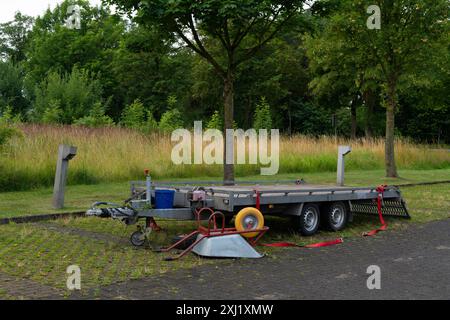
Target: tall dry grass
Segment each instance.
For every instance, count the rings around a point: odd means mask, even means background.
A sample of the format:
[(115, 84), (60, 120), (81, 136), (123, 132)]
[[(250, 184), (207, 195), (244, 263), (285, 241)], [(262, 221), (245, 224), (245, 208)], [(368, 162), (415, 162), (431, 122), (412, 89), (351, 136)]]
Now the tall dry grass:
[[(23, 138), (14, 138), (8, 146), (2, 150), (0, 161), (0, 191), (29, 189), (40, 186), (52, 186), (58, 145), (62, 143), (78, 146), (78, 154), (70, 164), (69, 180), (70, 184), (80, 184), (119, 181), (142, 178), (143, 168), (149, 168), (154, 178), (180, 178), (221, 177), (222, 169), (221, 165), (174, 165), (171, 161), (171, 152), (173, 144), (170, 140), (170, 136), (156, 133), (146, 135), (139, 132), (120, 128), (106, 128), (94, 129), (81, 127), (65, 126), (24, 125), (21, 129), (25, 132)], [(325, 136), (316, 138), (300, 136), (282, 137), (280, 145), (280, 173), (292, 173), (334, 171), (336, 167), (337, 144), (349, 144), (354, 149), (346, 161), (347, 170), (362, 169), (368, 170), (384, 168), (384, 143), (382, 139), (352, 141), (340, 139), (336, 142), (334, 138)], [(450, 167), (450, 154), (446, 151), (432, 151), (425, 146), (414, 144), (406, 140), (398, 140), (396, 144), (397, 167), (405, 169), (426, 169)], [(259, 174), (259, 167), (254, 165), (236, 165), (236, 176), (242, 176)]]

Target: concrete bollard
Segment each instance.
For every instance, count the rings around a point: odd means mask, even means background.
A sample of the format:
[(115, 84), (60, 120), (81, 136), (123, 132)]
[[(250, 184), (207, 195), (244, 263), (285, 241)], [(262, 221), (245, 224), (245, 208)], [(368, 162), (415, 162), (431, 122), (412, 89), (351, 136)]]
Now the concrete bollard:
[(338, 186), (342, 186), (344, 185), (345, 167), (345, 163), (344, 159), (345, 155), (346, 155), (351, 152), (351, 147), (349, 146), (339, 146), (338, 149), (338, 155), (337, 174), (337, 184)]
[(53, 207), (56, 209), (62, 209), (64, 206), (64, 201), (65, 189), (67, 177), (69, 161), (76, 155), (77, 149), (75, 146), (61, 145), (59, 147), (55, 178), (54, 184), (53, 201)]

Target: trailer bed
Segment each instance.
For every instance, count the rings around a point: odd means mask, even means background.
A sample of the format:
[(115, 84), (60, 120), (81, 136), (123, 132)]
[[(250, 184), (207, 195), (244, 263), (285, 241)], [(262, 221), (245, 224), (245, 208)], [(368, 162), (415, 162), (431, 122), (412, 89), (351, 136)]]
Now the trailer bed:
[[(190, 194), (195, 190), (205, 190), (206, 196), (205, 205), (214, 209), (228, 213), (235, 213), (245, 207), (256, 205), (256, 199), (258, 193), (260, 204), (266, 213), (273, 213), (291, 215), (297, 215), (303, 203), (325, 203), (342, 201), (348, 203), (350, 209), (353, 213), (370, 214), (377, 214), (375, 201), (378, 196), (377, 187), (346, 187), (305, 183), (297, 184), (238, 185), (230, 186), (206, 185), (180, 185), (160, 184), (154, 183), (155, 189), (170, 189), (175, 190), (175, 209), (162, 209), (153, 212), (158, 216), (169, 217), (175, 217), (177, 211), (186, 218), (188, 214), (187, 212), (182, 213), (182, 208), (191, 208)], [(409, 217), (407, 210), (399, 189), (394, 186), (387, 186), (383, 194), (384, 201), (390, 205), (383, 209), (387, 215), (403, 216)]]
[[(119, 219), (128, 224), (135, 224), (140, 219), (146, 219), (146, 225), (143, 230), (151, 230), (156, 226), (155, 218), (182, 220), (207, 219), (210, 223), (211, 217), (222, 216), (223, 226), (236, 214), (235, 223), (241, 228), (244, 224), (253, 227), (264, 222), (263, 215), (293, 216), (300, 233), (307, 236), (317, 233), (321, 219), (331, 230), (338, 231), (346, 227), (347, 222), (351, 222), (354, 214), (368, 214), (383, 215), (410, 218), (409, 214), (398, 187), (392, 186), (366, 187), (348, 187), (314, 184), (308, 184), (301, 180), (288, 183), (241, 183), (241, 185), (223, 186), (212, 183), (194, 182), (190, 184), (186, 182), (178, 183), (154, 183), (148, 175), (147, 180), (131, 182), (131, 197), (125, 201), (125, 207), (116, 206), (112, 208), (100, 208), (99, 206), (109, 204), (104, 202), (97, 202), (87, 211), (87, 215)], [(158, 190), (172, 190), (173, 192), (158, 192)], [(140, 239), (145, 232), (138, 231)]]

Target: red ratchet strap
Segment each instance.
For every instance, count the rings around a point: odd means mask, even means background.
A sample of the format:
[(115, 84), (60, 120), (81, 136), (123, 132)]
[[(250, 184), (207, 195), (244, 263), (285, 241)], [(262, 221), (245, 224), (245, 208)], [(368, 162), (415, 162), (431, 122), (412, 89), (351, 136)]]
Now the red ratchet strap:
[(335, 240), (305, 245), (299, 245), (294, 243), (288, 242), (282, 242), (266, 244), (261, 244), (262, 246), (271, 247), (289, 247), (310, 248), (314, 248), (325, 247), (333, 245), (335, 245), (343, 243), (343, 239), (341, 238)]
[(385, 231), (387, 229), (387, 225), (383, 217), (382, 212), (382, 208), (383, 194), (387, 186), (385, 185), (381, 185), (377, 187), (376, 191), (378, 192), (377, 201), (377, 208), (380, 221), (381, 225), (378, 229), (372, 230), (368, 232), (363, 233), (363, 236), (367, 237), (368, 236), (372, 236), (376, 234), (381, 231)]
[[(343, 239), (342, 238), (334, 240), (312, 244), (306, 245), (299, 245), (294, 243), (286, 242), (282, 242), (265, 244), (261, 244), (262, 246), (271, 247), (294, 247), (309, 248), (313, 248), (324, 247), (343, 243)], [(256, 207), (259, 211), (260, 209), (260, 195), (259, 191), (255, 188), (256, 198)]]
[(255, 204), (256, 209), (260, 210), (260, 194), (258, 190), (259, 189), (254, 189), (254, 191), (256, 194), (256, 206)]

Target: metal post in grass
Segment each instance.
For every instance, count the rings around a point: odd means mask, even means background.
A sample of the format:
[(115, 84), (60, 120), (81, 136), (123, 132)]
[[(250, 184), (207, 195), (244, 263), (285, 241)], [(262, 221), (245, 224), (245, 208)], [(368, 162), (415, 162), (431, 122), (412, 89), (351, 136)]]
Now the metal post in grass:
[(345, 163), (344, 159), (345, 155), (346, 155), (351, 152), (351, 147), (349, 146), (339, 146), (338, 149), (338, 155), (337, 174), (337, 185), (342, 186), (344, 185), (345, 167)]
[(64, 199), (66, 182), (67, 178), (69, 161), (75, 157), (77, 151), (77, 147), (65, 145), (60, 145), (58, 151), (58, 156), (56, 170), (54, 185), (53, 200), (53, 207), (56, 209), (62, 209), (64, 206)]

